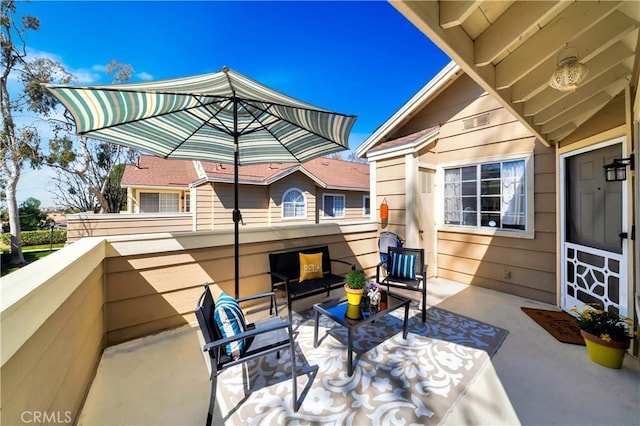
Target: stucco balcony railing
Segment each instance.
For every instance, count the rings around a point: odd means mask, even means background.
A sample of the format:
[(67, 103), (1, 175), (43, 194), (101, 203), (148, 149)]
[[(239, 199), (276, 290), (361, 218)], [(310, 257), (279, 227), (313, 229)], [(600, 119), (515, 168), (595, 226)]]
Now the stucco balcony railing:
[[(92, 381), (104, 349), (109, 346), (177, 327), (197, 324), (193, 312), (203, 281), (215, 282), (228, 292), (233, 293), (233, 230), (211, 232), (154, 234), (84, 238), (45, 258), (3, 278), (1, 304), (1, 378), (2, 384), (1, 407), (3, 424), (19, 424), (32, 421), (32, 413), (55, 413), (61, 417), (43, 422), (75, 421)], [(290, 248), (329, 244), (333, 257), (343, 259), (370, 271), (378, 261), (376, 223), (349, 224), (328, 224), (242, 229), (240, 235), (240, 254), (241, 296), (270, 290), (269, 270), (267, 253)]]
[(67, 229), (67, 240), (70, 244), (82, 238), (92, 236), (108, 236), (136, 234), (187, 232), (194, 230), (194, 219), (191, 213), (113, 213), (100, 214), (88, 213), (79, 213), (66, 215)]
[[(3, 278), (1, 304), (1, 398), (2, 424), (58, 424), (63, 423), (97, 424), (157, 424), (173, 420), (181, 424), (199, 424), (206, 414), (208, 391), (206, 368), (195, 337), (193, 310), (203, 281), (214, 281), (227, 291), (233, 291), (233, 231), (156, 234), (83, 239), (27, 267)], [(638, 360), (629, 355), (622, 370), (609, 370), (589, 361), (582, 347), (559, 343), (520, 312), (520, 305), (547, 306), (541, 303), (488, 290), (434, 279), (430, 281), (428, 302), (509, 330), (509, 337), (467, 391), (450, 418), (450, 423), (565, 423), (587, 418), (594, 423), (632, 424), (637, 419), (640, 379)], [(371, 273), (378, 261), (376, 223), (329, 224), (243, 229), (240, 235), (241, 296), (268, 290), (268, 252), (329, 243), (332, 256), (352, 262)], [(146, 383), (135, 374), (141, 363), (135, 352), (142, 347), (155, 355), (142, 362), (158, 362), (157, 377)], [(183, 380), (167, 379), (167, 373), (187, 369), (195, 378), (188, 396), (189, 404), (173, 404), (184, 396)], [(167, 399), (142, 397), (148, 391), (157, 389)], [(185, 351), (194, 356), (185, 362), (181, 356)], [(169, 352), (154, 345), (164, 341)], [(601, 404), (584, 404), (596, 397)], [(118, 363), (103, 363), (116, 356)], [(148, 383), (158, 383), (150, 390)], [(116, 416), (107, 418), (106, 411)]]

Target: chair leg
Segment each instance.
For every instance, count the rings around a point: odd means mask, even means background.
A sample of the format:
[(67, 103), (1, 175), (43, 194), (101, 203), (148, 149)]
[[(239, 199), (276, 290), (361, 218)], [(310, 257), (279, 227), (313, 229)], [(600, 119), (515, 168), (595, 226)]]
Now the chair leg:
[[(213, 416), (215, 408), (217, 385), (217, 372), (213, 370), (211, 378), (211, 389), (209, 407), (207, 417), (206, 426), (211, 426), (212, 424)], [(216, 366), (211, 366), (214, 368)]]
[(422, 321), (423, 323), (426, 322), (426, 282), (423, 282), (422, 297)]
[(287, 292), (287, 299), (288, 315), (288, 319), (290, 324), (293, 324), (292, 317), (292, 302), (291, 297), (288, 291)]
[(292, 329), (290, 326), (289, 330), (290, 336), (290, 347), (291, 363), (292, 385), (292, 399), (293, 397), (292, 403), (294, 412), (297, 412), (299, 407), (298, 405), (297, 390), (296, 360), (295, 351), (295, 342), (292, 336)]

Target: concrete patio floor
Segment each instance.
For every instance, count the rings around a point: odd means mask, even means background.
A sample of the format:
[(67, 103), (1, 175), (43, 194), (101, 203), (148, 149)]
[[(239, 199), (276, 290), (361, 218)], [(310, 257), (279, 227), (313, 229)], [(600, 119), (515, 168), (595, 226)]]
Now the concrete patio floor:
[[(640, 361), (627, 354), (621, 370), (605, 368), (590, 361), (583, 346), (560, 343), (521, 311), (522, 306), (556, 309), (550, 305), (485, 289), (436, 278), (428, 282), (428, 303), (508, 330), (509, 334), (495, 355), (474, 380), (445, 421), (448, 425), (638, 425), (640, 421)], [(205, 422), (210, 388), (207, 369), (200, 350), (195, 328), (183, 328), (144, 338), (106, 349), (79, 419), (78, 425), (201, 425)], [(224, 424), (221, 414), (216, 412), (215, 424)], [(303, 308), (303, 302), (298, 302), (295, 308)], [(317, 300), (309, 299), (309, 306)]]

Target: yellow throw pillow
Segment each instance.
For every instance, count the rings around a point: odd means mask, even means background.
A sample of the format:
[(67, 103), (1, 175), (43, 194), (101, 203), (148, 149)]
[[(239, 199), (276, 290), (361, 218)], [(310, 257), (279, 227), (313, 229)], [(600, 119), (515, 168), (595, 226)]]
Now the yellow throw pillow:
[(300, 273), (299, 282), (303, 282), (305, 280), (309, 280), (323, 277), (322, 264), (322, 258), (323, 252), (310, 254), (299, 253), (300, 265)]

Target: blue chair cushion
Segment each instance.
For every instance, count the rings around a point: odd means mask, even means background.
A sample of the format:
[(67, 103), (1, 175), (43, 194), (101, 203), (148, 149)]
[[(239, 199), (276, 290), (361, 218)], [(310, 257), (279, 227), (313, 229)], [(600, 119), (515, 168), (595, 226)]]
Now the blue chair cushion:
[[(246, 321), (243, 313), (238, 303), (231, 296), (222, 291), (215, 302), (214, 319), (222, 337), (225, 338), (231, 337), (246, 331)], [(226, 344), (225, 347), (226, 354), (235, 360), (239, 359), (244, 350), (245, 343), (243, 339)]]
[(415, 266), (417, 255), (407, 255), (395, 252), (391, 252), (390, 266), (389, 270), (389, 274), (394, 277), (410, 279), (416, 279)]

